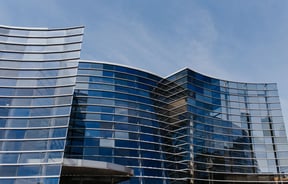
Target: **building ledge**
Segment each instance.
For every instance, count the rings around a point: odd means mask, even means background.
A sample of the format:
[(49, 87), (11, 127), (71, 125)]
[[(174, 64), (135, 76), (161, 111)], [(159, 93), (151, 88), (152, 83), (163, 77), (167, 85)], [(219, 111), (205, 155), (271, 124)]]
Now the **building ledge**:
[(120, 165), (112, 163), (97, 161), (86, 160), (78, 159), (69, 159), (65, 158), (63, 161), (63, 165), (61, 175), (61, 184), (68, 184), (81, 183), (86, 184), (95, 183), (97, 180), (97, 183), (119, 183), (117, 182), (128, 180), (132, 175), (133, 177), (133, 170), (130, 168)]

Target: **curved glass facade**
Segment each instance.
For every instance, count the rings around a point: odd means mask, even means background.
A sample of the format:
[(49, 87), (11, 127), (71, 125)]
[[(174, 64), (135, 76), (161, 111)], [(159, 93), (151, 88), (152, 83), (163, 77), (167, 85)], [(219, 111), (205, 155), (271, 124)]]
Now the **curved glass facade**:
[(153, 92), (161, 78), (151, 74), (137, 70), (125, 67), (113, 65), (89, 62), (80, 62), (79, 67), (71, 120), (67, 142), (65, 157), (108, 162), (129, 166), (134, 169), (134, 176), (129, 182), (134, 183), (138, 183), (142, 182), (146, 183), (159, 182), (165, 181), (166, 166), (173, 163), (165, 158), (167, 154), (162, 150), (164, 146), (162, 135), (169, 132), (164, 128), (166, 123), (160, 120), (162, 115), (157, 113), (159, 106), (155, 106), (155, 100), (152, 98)]
[(172, 108), (172, 112), (176, 114), (172, 116), (174, 122), (187, 122), (182, 125), (182, 130), (185, 126), (189, 137), (187, 141), (190, 145), (190, 150), (186, 155), (192, 163), (190, 167), (191, 171), (192, 183), (253, 183), (262, 183), (287, 182), (288, 163), (287, 159), (288, 155), (288, 147), (284, 124), (282, 116), (276, 84), (262, 84), (240, 83), (220, 80), (202, 75), (187, 69), (167, 78), (171, 82), (175, 83), (183, 90), (180, 95), (173, 99), (173, 103), (184, 99), (186, 103), (182, 107), (178, 105)]
[(0, 26), (0, 31), (0, 140), (0, 183), (11, 184), (34, 184), (39, 183), (50, 184), (59, 182), (67, 131), (70, 115), (73, 93), (74, 90), (83, 31), (83, 27), (79, 27), (63, 29), (27, 28), (21, 28)]
[(110, 183), (133, 184), (188, 184), (277, 183), (288, 183), (288, 144), (276, 84), (272, 83), (244, 83), (221, 80), (203, 75), (188, 69), (184, 69), (166, 78), (161, 77), (144, 71), (124, 66), (94, 61), (79, 61), (83, 27), (77, 27), (61, 29), (31, 28), (23, 28), (0, 26), (0, 183), (11, 184), (75, 184)]
[(288, 145), (277, 90), (276, 84), (256, 84), (231, 82), (208, 77), (187, 69), (181, 71), (165, 79), (149, 73), (126, 67), (105, 63), (81, 61), (79, 66), (72, 113), (65, 154), (67, 158), (101, 161), (128, 166), (134, 170), (134, 177), (122, 183), (160, 183), (191, 183), (195, 184), (210, 183), (268, 183), (283, 180), (288, 170)]

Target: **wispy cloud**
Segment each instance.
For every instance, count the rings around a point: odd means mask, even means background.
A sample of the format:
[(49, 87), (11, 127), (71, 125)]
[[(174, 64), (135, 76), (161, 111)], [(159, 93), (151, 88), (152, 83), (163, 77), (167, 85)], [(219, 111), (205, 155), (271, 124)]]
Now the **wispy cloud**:
[(0, 10), (1, 14), (0, 19), (1, 24), (20, 26), (61, 27), (65, 26), (86, 25), (83, 48), (81, 55), (82, 59), (88, 59), (109, 61), (141, 68), (165, 76), (187, 66), (201, 73), (219, 78), (239, 81), (258, 82), (264, 81), (277, 82), (282, 96), (283, 113), (288, 121), (288, 99), (284, 96), (288, 96), (288, 91), (286, 75), (288, 66), (288, 54), (287, 50), (288, 44), (287, 32), (288, 28), (288, 1), (270, 1), (256, 0), (247, 2), (226, 0), (220, 2), (212, 0), (202, 1), (194, 1), (184, 0), (180, 2), (172, 0), (147, 0), (143, 1), (125, 0), (114, 1), (110, 0), (87, 0), (83, 1), (59, 0), (42, 1), (36, 0), (14, 1), (1, 1)]
[(138, 19), (141, 16), (121, 11), (120, 7), (113, 7), (117, 9), (110, 10), (110, 7), (102, 7), (103, 12), (113, 11), (114, 15), (109, 15), (105, 14), (105, 26), (101, 27), (103, 21), (98, 22), (93, 28), (87, 37), (89, 37), (89, 48), (95, 48), (94, 54), (91, 50), (83, 56), (91, 57), (118, 62), (129, 65), (151, 70), (156, 73), (166, 75), (181, 68), (188, 67), (195, 70), (217, 76), (220, 72), (222, 77), (224, 71), (218, 65), (213, 58), (213, 49), (215, 46), (218, 34), (214, 26), (213, 20), (208, 11), (200, 8), (195, 5), (189, 7), (190, 11), (182, 11), (183, 6), (178, 7), (174, 7), (178, 13), (170, 23), (165, 27), (169, 27), (169, 30), (157, 30), (157, 25), (152, 26)]

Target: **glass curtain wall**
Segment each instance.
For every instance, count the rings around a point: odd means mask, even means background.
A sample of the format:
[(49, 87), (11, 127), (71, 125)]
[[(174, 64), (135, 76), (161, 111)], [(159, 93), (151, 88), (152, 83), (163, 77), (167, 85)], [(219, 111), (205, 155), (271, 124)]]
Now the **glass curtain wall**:
[[(262, 183), (288, 183), (288, 144), (276, 84), (272, 83), (244, 83), (221, 80), (205, 76), (189, 69), (185, 69), (165, 78), (138, 69), (106, 63), (93, 61), (79, 61), (83, 31), (83, 27), (78, 27), (59, 29), (6, 27), (0, 25), (0, 183), (11, 184), (33, 184), (37, 183), (50, 184), (58, 184), (63, 162), (63, 157), (112, 163), (132, 168), (135, 175), (121, 184), (159, 184)], [(97, 182), (97, 175), (93, 178), (86, 178)], [(112, 174), (108, 177), (121, 177)], [(119, 178), (114, 181), (124, 181)]]
[(122, 183), (129, 184), (159, 183), (163, 184), (182, 183), (204, 184), (213, 183), (272, 183), (278, 181), (284, 182), (287, 171), (287, 143), (276, 84), (258, 84), (230, 82), (208, 77), (187, 69), (178, 72), (165, 79), (142, 71), (112, 64), (85, 61), (81, 61), (79, 67), (76, 86), (65, 157), (72, 158), (109, 162), (127, 166), (134, 170), (134, 177)]
[(83, 32), (83, 27), (79, 27), (63, 29), (27, 28), (5, 27), (1, 26), (0, 29), (0, 183), (11, 184), (33, 184), (40, 183), (47, 184), (58, 183), (62, 162), (65, 143), (71, 108), (73, 93), (74, 90)]
[(65, 157), (69, 158), (93, 160), (114, 163), (127, 166), (134, 170), (134, 177), (124, 183), (130, 184), (135, 183), (151, 184), (152, 183), (169, 183), (177, 177), (170, 174), (174, 168), (175, 160), (170, 158), (175, 157), (174, 152), (170, 152), (168, 148), (175, 138), (170, 137), (169, 132), (166, 114), (160, 113), (165, 111), (166, 102), (162, 101), (162, 95), (155, 90), (161, 78), (143, 71), (115, 65), (95, 62), (81, 61), (79, 67), (70, 125), (68, 136), (68, 142), (65, 153)]
[(190, 126), (190, 149), (191, 153), (190, 158), (192, 163), (190, 167), (192, 176), (191, 184), (214, 183), (262, 183), (285, 182), (288, 164), (287, 160), (288, 154), (288, 147), (276, 84), (261, 84), (239, 83), (214, 79), (186, 69), (167, 78), (172, 82), (188, 90), (186, 97), (188, 116), (182, 111), (186, 118), (189, 118), (190, 123), (184, 126)]

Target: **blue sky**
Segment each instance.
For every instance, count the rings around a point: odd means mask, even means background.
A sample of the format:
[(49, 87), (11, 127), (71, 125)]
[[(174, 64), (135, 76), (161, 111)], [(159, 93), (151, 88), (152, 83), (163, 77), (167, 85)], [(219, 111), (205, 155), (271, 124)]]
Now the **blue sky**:
[(85, 26), (84, 40), (81, 58), (86, 59), (108, 61), (144, 69), (162, 76), (166, 76), (182, 68), (187, 67), (204, 74), (223, 79), (248, 82), (277, 82), (281, 98), (283, 113), (288, 123), (288, 88), (286, 75), (288, 67), (288, 0), (180, 0), (84, 0), (80, 1), (72, 0), (51, 0), (47, 1), (31, 0), (0, 0), (0, 24), (13, 26), (40, 27), (65, 27), (81, 25)]

